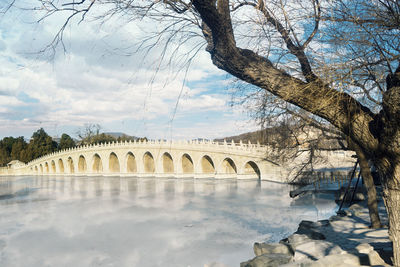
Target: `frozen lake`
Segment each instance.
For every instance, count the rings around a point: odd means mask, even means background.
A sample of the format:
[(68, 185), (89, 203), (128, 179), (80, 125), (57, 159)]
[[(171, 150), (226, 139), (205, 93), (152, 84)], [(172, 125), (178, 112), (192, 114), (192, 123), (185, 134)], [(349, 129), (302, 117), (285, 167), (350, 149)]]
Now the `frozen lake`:
[(84, 177), (23, 176), (19, 177), (0, 177), (0, 267), (14, 266), (69, 266), (130, 266), (172, 266), (234, 266), (253, 257), (252, 244), (257, 241), (278, 241), (296, 230), (300, 221), (324, 219), (332, 215), (337, 206), (330, 196), (322, 194), (294, 201), (289, 196), (290, 186), (275, 183), (252, 180), (228, 180), (144, 178), (112, 177)]

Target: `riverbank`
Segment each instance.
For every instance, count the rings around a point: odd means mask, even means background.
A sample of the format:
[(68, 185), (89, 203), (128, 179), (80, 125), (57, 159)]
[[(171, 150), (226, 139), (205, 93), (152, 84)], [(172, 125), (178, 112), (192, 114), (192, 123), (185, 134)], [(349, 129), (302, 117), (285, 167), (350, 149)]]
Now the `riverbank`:
[[(344, 210), (342, 216), (336, 215), (331, 217), (327, 220), (321, 220), (316, 222), (306, 221), (302, 221), (299, 225), (298, 230), (293, 234), (277, 243), (254, 243), (254, 250), (256, 257), (239, 265), (242, 267), (281, 266), (322, 266), (326, 267), (331, 266), (391, 266), (392, 249), (392, 245), (388, 235), (388, 230), (386, 226), (379, 229), (369, 229), (370, 222), (367, 205), (366, 201), (362, 201)], [(381, 199), (379, 202), (379, 211), (383, 225), (387, 225), (387, 214)]]

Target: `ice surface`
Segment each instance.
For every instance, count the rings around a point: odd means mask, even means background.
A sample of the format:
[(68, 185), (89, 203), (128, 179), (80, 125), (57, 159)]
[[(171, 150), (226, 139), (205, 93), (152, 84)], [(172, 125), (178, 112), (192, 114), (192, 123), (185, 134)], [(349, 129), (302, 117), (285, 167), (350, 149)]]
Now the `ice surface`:
[(252, 245), (256, 241), (277, 241), (293, 232), (301, 219), (314, 220), (326, 218), (333, 214), (336, 204), (325, 196), (315, 197), (304, 202), (294, 202), (289, 197), (289, 186), (270, 182), (226, 180), (109, 177), (81, 177), (26, 176), (22, 177), (0, 177), (0, 266), (6, 267), (10, 266), (74, 266), (142, 266), (207, 266), (211, 267), (234, 266), (253, 257)]

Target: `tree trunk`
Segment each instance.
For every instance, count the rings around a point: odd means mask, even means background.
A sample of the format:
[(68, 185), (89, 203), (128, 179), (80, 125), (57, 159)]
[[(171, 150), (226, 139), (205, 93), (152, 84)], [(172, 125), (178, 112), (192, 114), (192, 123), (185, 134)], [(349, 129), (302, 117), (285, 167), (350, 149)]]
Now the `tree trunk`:
[(378, 160), (377, 161), (378, 169), (380, 173), (384, 188), (384, 198), (389, 220), (389, 235), (393, 243), (394, 265), (400, 267), (400, 104), (400, 62), (399, 65), (394, 73), (389, 74), (386, 79), (387, 83), (387, 90), (383, 96), (382, 106), (383, 108), (380, 114), (381, 118), (378, 122), (377, 126), (374, 126), (379, 140)]
[(384, 193), (385, 201), (389, 219), (389, 235), (393, 243), (394, 266), (400, 267), (400, 188), (393, 189), (385, 188)]
[(382, 227), (379, 215), (377, 200), (377, 195), (376, 190), (368, 161), (365, 154), (359, 146), (351, 142), (349, 142), (356, 152), (359, 161), (361, 173), (367, 190), (367, 202), (369, 213), (371, 223), (371, 227), (375, 229)]
[(393, 242), (394, 266), (400, 267), (400, 157), (395, 158), (386, 158), (382, 159), (378, 162), (380, 169), (380, 173), (383, 183), (384, 188), (383, 195), (388, 215), (389, 221), (389, 234), (390, 238)]

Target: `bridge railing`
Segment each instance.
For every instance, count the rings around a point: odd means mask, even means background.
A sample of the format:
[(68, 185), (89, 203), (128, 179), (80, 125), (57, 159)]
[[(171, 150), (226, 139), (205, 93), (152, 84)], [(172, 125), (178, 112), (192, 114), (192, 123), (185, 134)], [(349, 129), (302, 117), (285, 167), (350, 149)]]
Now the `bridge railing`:
[(77, 146), (72, 148), (65, 149), (42, 156), (27, 163), (27, 165), (31, 165), (49, 158), (51, 158), (57, 155), (62, 155), (68, 153), (87, 150), (88, 149), (108, 147), (113, 147), (130, 146), (135, 145), (140, 146), (159, 145), (161, 146), (166, 145), (185, 146), (187, 145), (193, 147), (199, 146), (206, 147), (222, 148), (230, 150), (248, 151), (261, 152), (265, 151), (270, 147), (262, 145), (258, 142), (257, 144), (253, 144), (249, 141), (248, 143), (244, 143), (241, 141), (236, 143), (232, 140), (231, 142), (223, 141), (213, 141), (204, 139), (200, 140), (196, 139), (197, 140), (164, 140), (130, 141), (110, 142), (95, 144)]

